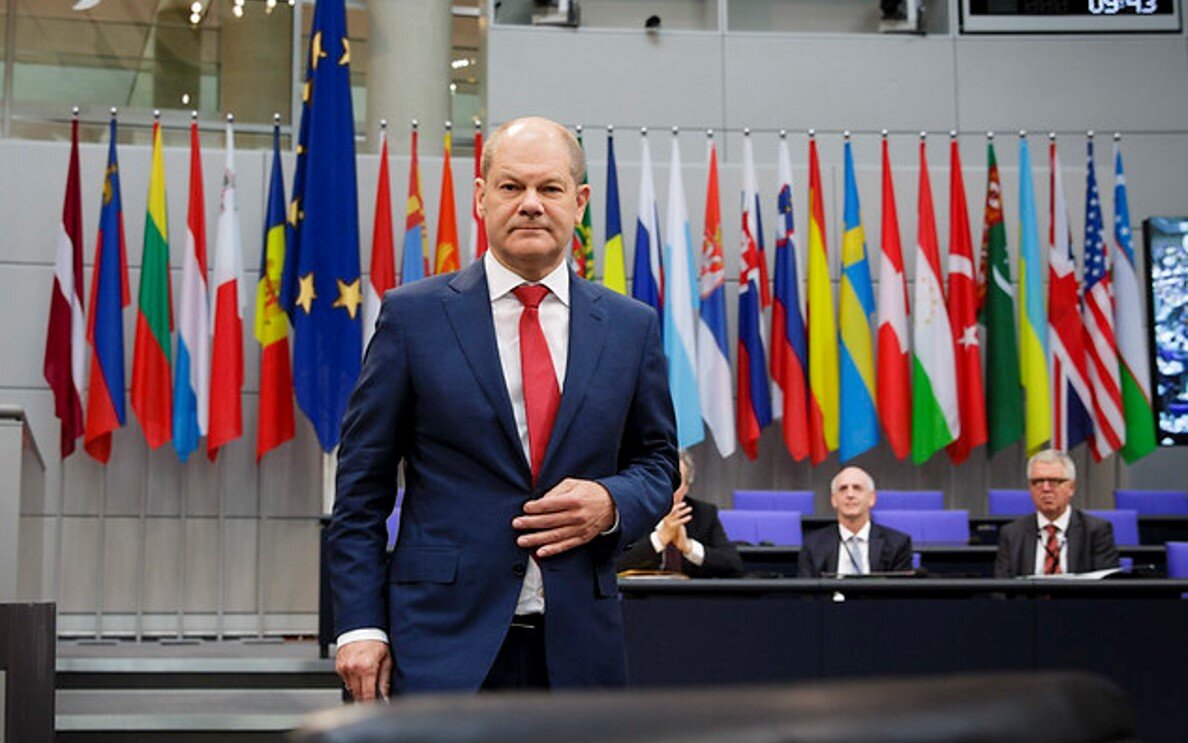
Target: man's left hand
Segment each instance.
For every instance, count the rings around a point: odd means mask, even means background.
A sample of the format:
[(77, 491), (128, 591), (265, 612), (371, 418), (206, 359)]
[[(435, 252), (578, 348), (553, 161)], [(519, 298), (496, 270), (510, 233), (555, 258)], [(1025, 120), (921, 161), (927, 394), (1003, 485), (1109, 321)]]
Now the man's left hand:
[(607, 490), (597, 482), (570, 478), (564, 480), (538, 499), (527, 502), (524, 507), (524, 514), (514, 519), (512, 524), (515, 529), (526, 532), (516, 540), (520, 547), (534, 549), (537, 557), (543, 558), (555, 555), (586, 543), (612, 527), (615, 522), (615, 506)]

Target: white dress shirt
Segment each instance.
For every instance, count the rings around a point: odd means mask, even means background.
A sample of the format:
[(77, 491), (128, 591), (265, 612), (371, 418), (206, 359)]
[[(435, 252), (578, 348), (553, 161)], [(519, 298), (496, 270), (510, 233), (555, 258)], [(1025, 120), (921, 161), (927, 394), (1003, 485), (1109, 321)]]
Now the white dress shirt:
[[(687, 541), (691, 550), (682, 556), (693, 565), (700, 566), (703, 564), (705, 557), (705, 549), (703, 544), (697, 540), (691, 537), (687, 537)], [(650, 541), (655, 551), (659, 554), (664, 552), (665, 546), (661, 541), (657, 527), (650, 535)]]
[[(869, 573), (869, 540), (872, 523), (868, 520), (858, 532), (852, 532), (846, 527), (840, 523), (838, 524), (840, 541), (837, 563), (837, 575), (851, 575)], [(854, 565), (849, 549), (853, 549), (862, 565)], [(848, 540), (857, 537), (852, 544)]]
[(1041, 513), (1037, 512), (1038, 527), (1035, 561), (1033, 575), (1044, 575), (1046, 556), (1046, 545), (1048, 537), (1046, 528), (1048, 524), (1055, 524), (1057, 528), (1057, 538), (1060, 545), (1060, 571), (1064, 574), (1068, 573), (1068, 529), (1071, 518), (1072, 508), (1067, 508), (1056, 520), (1050, 520)]

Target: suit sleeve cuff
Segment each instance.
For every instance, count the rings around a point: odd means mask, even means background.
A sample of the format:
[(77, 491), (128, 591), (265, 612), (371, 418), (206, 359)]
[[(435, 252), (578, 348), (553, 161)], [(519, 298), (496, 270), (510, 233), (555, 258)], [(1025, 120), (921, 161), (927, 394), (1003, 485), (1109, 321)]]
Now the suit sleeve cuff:
[(620, 528), (620, 519), (617, 507), (615, 510), (615, 518), (611, 527), (601, 533), (601, 536), (608, 536), (616, 534)]
[(650, 542), (655, 552), (659, 554), (663, 552), (665, 547), (662, 543), (658, 535), (657, 531), (653, 531), (649, 536)]
[(385, 643), (389, 643), (388, 635), (384, 631), (377, 628), (362, 628), (345, 632), (338, 636), (336, 643), (339, 648), (350, 643), (367, 640), (377, 640)]

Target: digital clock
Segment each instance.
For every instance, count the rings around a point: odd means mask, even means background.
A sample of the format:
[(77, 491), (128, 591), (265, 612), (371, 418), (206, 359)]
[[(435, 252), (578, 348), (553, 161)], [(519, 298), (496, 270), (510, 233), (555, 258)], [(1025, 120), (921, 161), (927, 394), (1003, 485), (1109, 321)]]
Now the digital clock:
[(962, 16), (961, 27), (963, 33), (1109, 33), (1132, 32), (1178, 32), (1181, 28), (1180, 0), (962, 0)]

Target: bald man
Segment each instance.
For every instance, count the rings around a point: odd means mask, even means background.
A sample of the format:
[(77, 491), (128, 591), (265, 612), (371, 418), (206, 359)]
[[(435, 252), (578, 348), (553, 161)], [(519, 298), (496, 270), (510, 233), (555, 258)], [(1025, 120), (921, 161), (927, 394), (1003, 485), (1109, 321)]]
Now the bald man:
[(911, 537), (899, 531), (875, 524), (871, 521), (871, 512), (878, 498), (873, 478), (859, 467), (847, 467), (837, 474), (831, 482), (831, 504), (837, 513), (838, 523), (836, 527), (825, 527), (809, 533), (805, 538), (799, 556), (798, 577), (819, 577), (823, 575), (857, 575), (873, 573), (911, 571)]

